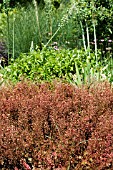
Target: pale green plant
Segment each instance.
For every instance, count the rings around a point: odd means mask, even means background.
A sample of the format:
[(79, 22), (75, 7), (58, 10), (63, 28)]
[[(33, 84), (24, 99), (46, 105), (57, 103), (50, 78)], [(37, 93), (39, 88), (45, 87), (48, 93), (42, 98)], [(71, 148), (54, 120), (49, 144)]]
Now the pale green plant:
[(15, 22), (15, 14), (13, 12), (13, 55), (12, 56), (14, 60), (15, 52), (15, 24), (14, 26)]
[(57, 30), (55, 32), (49, 40), (44, 46), (45, 49), (51, 41), (59, 31), (67, 22), (68, 24), (69, 16), (72, 15), (73, 11), (75, 8), (75, 4), (76, 3), (72, 4), (73, 5), (69, 8), (68, 13), (63, 16), (60, 23), (59, 24)]
[(82, 38), (85, 51), (86, 51), (86, 45), (84, 32), (83, 26), (81, 20), (80, 22), (82, 33)]
[(10, 33), (9, 26), (9, 4), (10, 0), (3, 0), (4, 8), (5, 8), (5, 12), (7, 16), (7, 34), (6, 32), (7, 37), (7, 41), (8, 55), (8, 64), (9, 62), (9, 52), (10, 54), (9, 46), (9, 42), (10, 44), (9, 39), (9, 31)]
[(37, 2), (36, 0), (33, 0), (33, 2), (35, 9), (36, 19), (38, 28), (39, 36), (39, 42), (42, 43), (42, 37), (40, 28), (39, 15), (38, 7)]

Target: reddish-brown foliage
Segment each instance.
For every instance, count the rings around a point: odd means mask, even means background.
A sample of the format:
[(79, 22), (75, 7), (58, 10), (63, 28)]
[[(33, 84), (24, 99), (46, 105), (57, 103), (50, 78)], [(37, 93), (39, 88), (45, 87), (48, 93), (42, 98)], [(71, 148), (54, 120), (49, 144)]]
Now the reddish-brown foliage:
[(50, 170), (54, 169), (59, 170), (71, 169), (69, 170), (77, 169), (96, 169), (100, 170), (113, 168), (112, 159), (113, 161), (113, 145), (112, 147), (113, 139), (113, 90), (108, 83), (99, 84), (88, 89), (84, 87), (80, 88), (68, 84), (60, 83), (46, 83), (37, 85), (29, 83), (21, 82), (11, 89), (0, 89), (0, 147), (1, 145), (0, 154), (0, 160), (1, 168), (12, 169), (33, 169)]

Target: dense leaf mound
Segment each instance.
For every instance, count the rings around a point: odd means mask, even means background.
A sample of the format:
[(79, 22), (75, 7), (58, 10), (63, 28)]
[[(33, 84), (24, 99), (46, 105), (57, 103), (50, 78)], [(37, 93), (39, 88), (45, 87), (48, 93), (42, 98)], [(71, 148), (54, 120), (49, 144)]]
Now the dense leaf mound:
[(79, 88), (75, 86), (58, 82), (52, 83), (34, 84), (27, 82), (20, 82), (12, 88), (3, 88), (0, 91), (0, 163), (1, 169), (14, 170), (26, 168), (26, 169), (55, 170), (64, 170), (68, 169), (72, 170), (89, 169), (95, 170), (111, 169), (113, 168), (113, 90), (108, 83), (103, 83), (92, 85), (90, 88), (84, 87)]

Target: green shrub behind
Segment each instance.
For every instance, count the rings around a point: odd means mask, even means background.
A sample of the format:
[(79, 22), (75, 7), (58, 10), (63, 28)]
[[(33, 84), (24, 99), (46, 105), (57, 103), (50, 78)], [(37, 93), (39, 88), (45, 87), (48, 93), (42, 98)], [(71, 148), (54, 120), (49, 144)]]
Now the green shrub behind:
[(111, 82), (113, 81), (112, 78), (113, 73), (112, 70), (112, 65), (113, 61), (109, 56), (108, 59), (102, 60), (101, 59), (101, 53), (98, 53), (98, 62), (95, 58), (95, 54), (94, 53), (90, 51), (90, 57), (89, 55), (89, 51), (79, 50), (76, 49), (72, 50), (58, 49), (60, 50), (48, 49), (43, 49), (42, 51), (38, 50), (39, 51), (33, 51), (28, 54), (21, 54), (16, 60), (12, 60), (12, 63), (7, 67), (3, 69), (1, 69), (1, 73), (3, 74), (3, 78), (7, 80), (7, 79), (12, 81), (15, 82), (19, 81), (24, 78), (26, 78), (35, 81), (50, 81), (54, 79), (61, 79), (65, 81), (72, 82), (79, 85), (79, 84), (86, 83), (92, 83), (93, 81), (104, 80), (106, 79)]

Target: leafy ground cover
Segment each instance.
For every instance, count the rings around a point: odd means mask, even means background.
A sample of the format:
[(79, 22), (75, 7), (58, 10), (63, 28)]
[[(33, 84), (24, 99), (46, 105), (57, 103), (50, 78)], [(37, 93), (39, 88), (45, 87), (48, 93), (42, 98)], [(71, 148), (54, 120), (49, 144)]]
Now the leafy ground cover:
[(80, 87), (56, 81), (51, 83), (32, 83), (27, 81), (23, 81), (16, 84), (16, 85), (5, 88), (5, 87), (0, 90), (0, 141), (1, 148), (0, 153), (0, 169), (17, 170), (25, 169), (46, 170), (71, 170), (90, 169), (95, 170), (112, 169), (113, 167), (113, 118), (113, 89), (109, 83), (96, 83), (91, 85), (90, 88), (86, 86)]
[(4, 80), (9, 80), (13, 82), (17, 82), (21, 80), (22, 78), (26, 78), (31, 80), (34, 81), (50, 81), (54, 79), (61, 79), (78, 85), (85, 84), (90, 84), (94, 82), (95, 81), (99, 81), (108, 80), (111, 84), (113, 81), (113, 60), (111, 56), (107, 57), (108, 58), (101, 59), (101, 54), (102, 53), (98, 52), (97, 59), (94, 52), (90, 50), (85, 51), (84, 49), (80, 50), (76, 49), (72, 50), (67, 49), (57, 49), (59, 50), (45, 48), (41, 52), (40, 50), (36, 51), (34, 50), (27, 54), (22, 54), (15, 60), (12, 59), (12, 61), (10, 65), (0, 70)]

